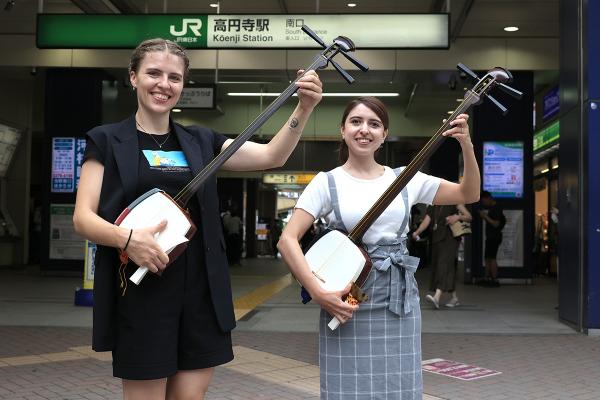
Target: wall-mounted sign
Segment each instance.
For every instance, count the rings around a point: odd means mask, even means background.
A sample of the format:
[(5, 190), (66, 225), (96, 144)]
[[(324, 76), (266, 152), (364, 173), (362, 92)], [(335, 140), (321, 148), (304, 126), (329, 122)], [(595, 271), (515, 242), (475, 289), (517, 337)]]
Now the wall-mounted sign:
[(547, 127), (542, 129), (534, 134), (533, 143), (533, 148), (534, 152), (558, 140), (560, 136), (560, 122), (556, 121)]
[(83, 260), (86, 254), (81, 250), (85, 248), (85, 240), (75, 232), (73, 225), (74, 204), (50, 204), (50, 228), (49, 259), (70, 260)]
[(332, 43), (335, 38), (341, 35), (350, 37), (358, 49), (390, 48), (395, 49), (449, 49), (449, 14), (313, 14), (291, 15), (287, 14), (243, 15), (209, 15), (139, 14), (135, 15), (91, 14), (38, 14), (36, 31), (38, 48), (134, 48), (143, 40), (156, 37), (166, 38), (180, 43), (187, 48), (239, 49), (248, 48), (296, 49), (319, 48), (318, 44), (300, 30), (305, 23), (327, 43)]
[(559, 86), (557, 85), (551, 89), (544, 95), (543, 100), (543, 115), (542, 119), (545, 121), (558, 114), (560, 109), (560, 105)]
[(21, 132), (15, 128), (6, 125), (0, 124), (0, 178), (5, 176), (19, 141), (21, 136)]
[(211, 86), (208, 87), (185, 87), (176, 106), (174, 107), (185, 109), (191, 108), (192, 109), (215, 109), (215, 88)]
[(52, 141), (52, 149), (51, 192), (56, 193), (71, 193), (75, 191), (78, 185), (86, 144), (85, 138), (61, 137), (54, 137)]
[(310, 174), (312, 173), (304, 174), (294, 174), (276, 173), (271, 174), (263, 174), (263, 183), (274, 184), (290, 184), (305, 185), (309, 183), (316, 174)]

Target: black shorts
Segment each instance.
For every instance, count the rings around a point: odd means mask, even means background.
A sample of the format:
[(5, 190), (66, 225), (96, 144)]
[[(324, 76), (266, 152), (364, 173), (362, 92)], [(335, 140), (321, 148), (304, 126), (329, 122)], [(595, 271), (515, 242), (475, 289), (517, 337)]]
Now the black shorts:
[(496, 238), (491, 238), (487, 237), (485, 241), (484, 258), (489, 259), (496, 259), (497, 257), (497, 253), (500, 245), (502, 241), (502, 237)]
[[(231, 336), (230, 332), (222, 332), (219, 328), (211, 298), (201, 251), (202, 243), (197, 234), (182, 255), (159, 276), (148, 272), (138, 287), (129, 280), (124, 297), (119, 295), (117, 310), (117, 328), (115, 347), (113, 351), (113, 375), (118, 378), (136, 380), (158, 379), (174, 375), (178, 370), (190, 370), (208, 368), (223, 364), (233, 359)], [(127, 278), (138, 268), (131, 261), (127, 268)]]

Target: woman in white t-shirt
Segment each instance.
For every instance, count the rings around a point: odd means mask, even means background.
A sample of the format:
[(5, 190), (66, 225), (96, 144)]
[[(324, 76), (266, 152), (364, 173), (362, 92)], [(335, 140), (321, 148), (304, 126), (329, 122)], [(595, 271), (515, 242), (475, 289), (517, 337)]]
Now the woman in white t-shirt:
[[(414, 275), (419, 259), (409, 256), (406, 247), (407, 223), (411, 206), (416, 203), (439, 204), (467, 204), (479, 200), (480, 175), (469, 134), (466, 114), (459, 115), (443, 135), (455, 137), (461, 145), (464, 162), (464, 180), (459, 184), (418, 172), (403, 191), (365, 233), (363, 243), (373, 262), (373, 267), (363, 288), (370, 298), (359, 307), (342, 302), (341, 297), (347, 291), (331, 292), (324, 291), (310, 270), (299, 245), (299, 240), (318, 218), (324, 217), (330, 228), (339, 228), (350, 231), (365, 213), (395, 179), (401, 168), (394, 170), (375, 161), (375, 154), (388, 135), (389, 119), (385, 105), (375, 97), (365, 97), (351, 101), (346, 108), (341, 121), (341, 138), (340, 156), (342, 166), (326, 173), (321, 172), (313, 179), (299, 199), (292, 217), (281, 235), (278, 248), (293, 274), (317, 303), (321, 306), (319, 355), (321, 375), (321, 398), (334, 399), (422, 399), (421, 354), (421, 320), (418, 291)], [(333, 315), (343, 323), (338, 329), (331, 331), (326, 326)]]

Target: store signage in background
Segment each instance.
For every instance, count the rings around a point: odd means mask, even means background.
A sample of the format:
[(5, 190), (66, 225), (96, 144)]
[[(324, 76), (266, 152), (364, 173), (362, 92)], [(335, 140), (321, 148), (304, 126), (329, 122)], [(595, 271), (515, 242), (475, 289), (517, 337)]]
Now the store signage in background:
[(79, 181), (86, 144), (86, 139), (82, 138), (64, 137), (54, 137), (52, 141), (52, 162), (51, 193), (72, 193), (76, 190)]
[(554, 116), (558, 115), (560, 108), (560, 103), (559, 86), (557, 85), (551, 89), (544, 95), (543, 100), (543, 116), (542, 118), (544, 122)]
[(0, 178), (5, 177), (9, 166), (21, 136), (21, 132), (15, 128), (1, 124), (0, 125)]
[(553, 123), (547, 127), (542, 129), (538, 132), (534, 134), (533, 143), (533, 148), (534, 152), (558, 140), (560, 136), (560, 123), (557, 119), (557, 121)]
[(341, 35), (350, 37), (358, 49), (449, 49), (449, 14), (313, 14), (291, 15), (286, 14), (244, 15), (194, 15), (162, 14), (113, 15), (107, 14), (96, 15), (88, 14), (38, 14), (36, 36), (37, 48), (134, 48), (143, 40), (155, 37), (161, 37), (175, 41), (190, 49), (244, 49), (306, 49), (320, 47), (310, 37), (301, 31), (302, 24), (306, 24), (327, 43), (332, 43), (335, 38)]
[(214, 97), (215, 87), (185, 87), (183, 90), (179, 100), (175, 107), (183, 109), (215, 109), (215, 95)]
[(276, 174), (263, 174), (263, 183), (272, 184), (290, 184), (305, 185), (309, 183), (313, 179), (316, 174), (312, 173), (304, 174), (291, 174), (280, 173)]

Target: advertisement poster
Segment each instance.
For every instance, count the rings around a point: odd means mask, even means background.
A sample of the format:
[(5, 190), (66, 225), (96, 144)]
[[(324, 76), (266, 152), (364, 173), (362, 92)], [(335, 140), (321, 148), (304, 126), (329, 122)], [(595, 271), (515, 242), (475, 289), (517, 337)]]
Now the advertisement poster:
[(85, 248), (85, 240), (76, 233), (73, 226), (73, 222), (74, 204), (50, 204), (50, 231), (49, 254), (49, 259), (70, 260), (84, 260), (86, 253), (81, 250)]
[[(506, 219), (506, 223), (502, 231), (502, 241), (499, 247), (497, 257), (498, 267), (524, 267), (523, 256), (523, 210), (503, 210)], [(482, 220), (483, 226), (482, 232), (483, 234), (483, 246), (485, 246), (485, 226), (486, 222)], [(485, 265), (485, 259), (482, 258), (483, 265)]]
[(78, 184), (85, 150), (86, 142), (85, 138), (61, 137), (54, 137), (52, 143), (52, 163), (51, 192), (56, 193), (73, 193), (76, 189)]
[(436, 359), (424, 360), (422, 363), (422, 367), (423, 371), (429, 372), (466, 381), (468, 381), (501, 374), (502, 372), (466, 364), (454, 361), (437, 358)]
[(15, 151), (21, 136), (21, 132), (15, 128), (1, 124), (0, 125), (0, 177), (5, 177)]
[(523, 146), (523, 142), (484, 142), (483, 155), (483, 189), (490, 192), (493, 197), (506, 198), (522, 198), (524, 189), (523, 180), (524, 159)]

